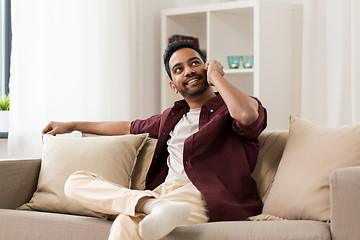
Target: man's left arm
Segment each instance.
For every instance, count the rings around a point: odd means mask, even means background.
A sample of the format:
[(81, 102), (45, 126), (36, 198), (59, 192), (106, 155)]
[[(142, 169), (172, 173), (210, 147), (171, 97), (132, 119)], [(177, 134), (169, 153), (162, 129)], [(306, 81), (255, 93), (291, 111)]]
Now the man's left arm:
[(253, 98), (244, 93), (231, 84), (226, 80), (223, 77), (224, 74), (222, 65), (216, 60), (212, 60), (207, 62), (205, 67), (207, 70), (207, 79), (209, 84), (216, 87), (216, 88), (223, 99), (229, 110), (229, 112), (232, 118), (238, 121), (243, 125), (247, 126), (252, 124), (257, 120), (259, 116), (258, 109), (259, 106), (257, 101)]

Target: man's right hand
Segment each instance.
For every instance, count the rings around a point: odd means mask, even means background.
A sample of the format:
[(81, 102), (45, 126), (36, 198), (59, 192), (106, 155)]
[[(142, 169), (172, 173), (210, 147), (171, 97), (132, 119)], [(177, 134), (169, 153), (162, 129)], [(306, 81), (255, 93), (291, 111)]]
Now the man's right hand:
[(54, 135), (59, 134), (70, 133), (75, 130), (75, 122), (51, 122), (43, 129), (42, 134), (49, 134)]

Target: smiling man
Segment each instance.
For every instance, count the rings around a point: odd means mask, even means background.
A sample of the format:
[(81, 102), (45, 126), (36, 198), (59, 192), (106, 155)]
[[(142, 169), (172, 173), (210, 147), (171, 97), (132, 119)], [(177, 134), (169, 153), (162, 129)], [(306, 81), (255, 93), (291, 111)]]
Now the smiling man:
[[(179, 225), (188, 225), (213, 221), (244, 220), (261, 212), (262, 204), (257, 192), (256, 183), (250, 176), (255, 167), (259, 148), (258, 137), (266, 126), (266, 111), (258, 99), (248, 96), (225, 80), (222, 64), (215, 60), (206, 62), (200, 50), (195, 48), (191, 41), (180, 41), (169, 45), (164, 55), (164, 64), (170, 79), (170, 86), (174, 92), (183, 96), (183, 100), (175, 102), (174, 106), (157, 115), (144, 120), (136, 120), (132, 122), (111, 122), (99, 123), (79, 122), (63, 123), (51, 122), (42, 133), (58, 134), (78, 130), (84, 132), (108, 135), (149, 133), (150, 137), (158, 139), (153, 158), (147, 177), (146, 186), (149, 191), (136, 191), (123, 188), (110, 183), (95, 174), (80, 172), (74, 173), (65, 184), (65, 192), (67, 196), (85, 208), (98, 211), (103, 207), (105, 213), (119, 214), (113, 224), (109, 239), (161, 239)], [(99, 186), (108, 192), (107, 196), (95, 194)], [(214, 92), (211, 86), (215, 86), (218, 92)], [(145, 216), (137, 214), (142, 212)], [(91, 202), (95, 204), (85, 204)]]

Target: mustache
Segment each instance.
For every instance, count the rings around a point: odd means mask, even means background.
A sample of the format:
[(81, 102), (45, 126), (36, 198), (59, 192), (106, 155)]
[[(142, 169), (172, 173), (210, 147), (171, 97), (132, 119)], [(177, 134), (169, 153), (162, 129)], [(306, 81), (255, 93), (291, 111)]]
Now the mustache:
[(183, 86), (187, 85), (187, 83), (192, 79), (190, 78), (197, 77), (201, 78), (204, 77), (200, 74), (194, 74), (196, 73), (189, 75), (191, 76), (186, 77), (186, 79), (182, 84)]

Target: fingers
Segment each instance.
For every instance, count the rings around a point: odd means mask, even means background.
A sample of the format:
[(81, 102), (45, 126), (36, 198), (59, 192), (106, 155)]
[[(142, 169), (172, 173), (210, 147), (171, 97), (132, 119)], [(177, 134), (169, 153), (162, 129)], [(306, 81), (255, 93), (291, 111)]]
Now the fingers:
[(211, 61), (207, 61), (205, 64), (205, 69), (208, 70), (210, 65)]
[(225, 73), (223, 69), (223, 65), (222, 67), (221, 63), (218, 62), (219, 66), (218, 72), (219, 72), (222, 77), (223, 75), (224, 77)]
[(42, 134), (45, 134), (52, 130), (52, 128), (50, 124), (49, 124), (43, 129)]
[(70, 133), (75, 130), (75, 125), (77, 125), (73, 122), (51, 122), (43, 129), (42, 133), (45, 134), (50, 134), (55, 135), (59, 134)]
[(55, 123), (53, 122), (51, 122), (43, 129), (42, 134), (47, 134), (56, 135), (56, 130), (55, 132), (56, 127), (54, 127)]
[(211, 60), (207, 62), (206, 61), (205, 68), (207, 70), (211, 69), (216, 71), (222, 76), (226, 75), (225, 74), (225, 72), (224, 72), (222, 64), (216, 60)]
[(54, 136), (57, 134), (55, 130), (53, 130), (48, 132), (45, 134), (50, 134)]
[(224, 76), (225, 74), (224, 70), (223, 72), (223, 67), (221, 67), (221, 71), (220, 72), (221, 76)]

